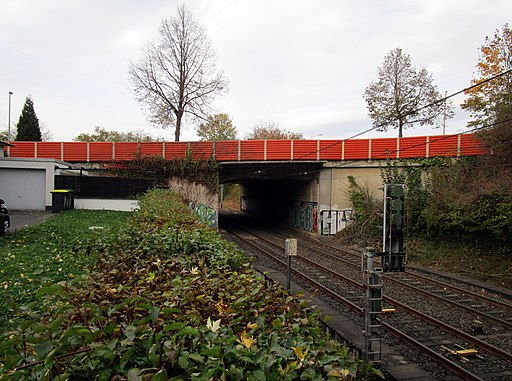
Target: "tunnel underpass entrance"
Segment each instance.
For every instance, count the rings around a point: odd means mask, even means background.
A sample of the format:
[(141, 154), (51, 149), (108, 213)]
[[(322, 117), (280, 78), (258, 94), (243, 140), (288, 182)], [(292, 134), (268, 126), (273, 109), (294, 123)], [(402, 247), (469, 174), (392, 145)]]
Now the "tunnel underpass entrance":
[(277, 222), (282, 223), (312, 232), (318, 232), (319, 188), (319, 174), (324, 162), (271, 162), (223, 163), (220, 167), (220, 184), (230, 184), (237, 183), (241, 184), (240, 209), (244, 212)]
[(318, 182), (314, 179), (309, 181), (287, 181), (257, 182), (245, 183), (243, 186), (243, 192), (241, 205), (242, 211), (279, 223), (285, 224), (312, 232), (318, 232), (317, 222), (318, 208)]

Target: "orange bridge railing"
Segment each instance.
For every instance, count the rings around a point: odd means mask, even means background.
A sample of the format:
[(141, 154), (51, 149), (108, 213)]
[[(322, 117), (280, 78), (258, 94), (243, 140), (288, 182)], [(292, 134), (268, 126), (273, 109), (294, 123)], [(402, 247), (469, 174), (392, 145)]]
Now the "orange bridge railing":
[(121, 161), (133, 159), (137, 153), (141, 155), (157, 155), (169, 160), (183, 158), (189, 150), (193, 159), (205, 159), (212, 157), (219, 161), (295, 161), (302, 160), (313, 161), (318, 160), (323, 161), (370, 160), (443, 156), (448, 157), (471, 156), (485, 154), (485, 146), (472, 134), (458, 134), (456, 135), (424, 136), (397, 138), (383, 138), (340, 140), (232, 140), (228, 141), (192, 142), (30, 142), (20, 141), (12, 142), (13, 146), (3, 147), (8, 156), (22, 158), (49, 158), (69, 162), (80, 162), (85, 163)]

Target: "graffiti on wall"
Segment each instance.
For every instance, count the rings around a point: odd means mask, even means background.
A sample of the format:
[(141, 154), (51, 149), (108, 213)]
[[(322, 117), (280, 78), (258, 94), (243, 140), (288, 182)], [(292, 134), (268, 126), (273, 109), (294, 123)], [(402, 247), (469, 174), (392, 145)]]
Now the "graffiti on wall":
[(198, 218), (200, 222), (204, 223), (210, 227), (217, 227), (217, 211), (213, 207), (200, 203), (196, 204), (192, 202), (189, 205), (192, 210), (193, 214)]
[(353, 219), (353, 215), (354, 213), (352, 209), (344, 209), (340, 210), (324, 210), (320, 211), (321, 235), (328, 235), (335, 234), (344, 229), (350, 224)]
[(290, 215), (290, 222), (292, 226), (311, 232), (318, 232), (317, 220), (318, 208), (317, 203), (311, 202), (297, 201), (293, 203)]

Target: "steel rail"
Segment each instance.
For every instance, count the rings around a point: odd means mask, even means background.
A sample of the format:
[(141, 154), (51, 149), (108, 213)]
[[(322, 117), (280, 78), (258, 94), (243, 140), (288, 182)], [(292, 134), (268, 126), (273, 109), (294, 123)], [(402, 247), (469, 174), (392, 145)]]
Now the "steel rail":
[(449, 370), (454, 374), (461, 377), (465, 380), (476, 381), (483, 381), (483, 379), (479, 377), (465, 369), (461, 367), (455, 363), (447, 359), (442, 355), (427, 347), (416, 340), (400, 331), (394, 327), (385, 322), (381, 321), (381, 325), (391, 334), (401, 340), (406, 342), (428, 356), (442, 366)]
[[(459, 338), (479, 346), (488, 352), (494, 355), (502, 358), (512, 363), (512, 354), (494, 346), (445, 323), (404, 304), (395, 299), (389, 297), (383, 294), (383, 300), (409, 313), (418, 317), (422, 320), (453, 334)], [(364, 289), (364, 285), (362, 283), (358, 283), (351, 279), (328, 268), (300, 255), (296, 256), (309, 264), (316, 267), (329, 274), (352, 284), (358, 284), (359, 289)]]
[[(421, 343), (410, 336), (389, 324), (379, 319), (382, 327), (399, 339), (408, 343), (423, 353), (427, 355), (434, 361), (449, 370), (456, 375), (461, 377), (465, 380), (478, 381), (483, 381), (483, 379), (479, 377), (446, 358), (446, 357)], [(298, 271), (292, 269), (293, 272), (299, 276), (312, 283), (323, 292), (327, 293), (333, 297), (336, 301), (343, 301), (346, 299), (329, 288), (319, 283), (313, 279)], [(428, 324), (437, 323), (435, 319), (431, 318), (427, 315), (420, 313), (413, 313), (422, 319), (426, 316)], [(330, 270), (313, 262), (308, 259), (307, 261), (316, 267), (320, 267), (331, 272)], [(357, 312), (362, 315), (364, 313), (363, 308), (357, 306)], [(418, 312), (406, 307), (405, 310), (410, 313), (413, 312)], [(391, 303), (390, 298), (383, 297), (383, 299)], [(341, 277), (352, 283), (350, 278)], [(402, 303), (397, 303), (396, 306), (403, 307)], [(464, 332), (458, 331), (464, 335), (466, 334)], [(361, 288), (365, 287), (361, 284), (360, 284)], [(437, 326), (441, 325), (435, 324)]]
[(451, 290), (459, 292), (463, 294), (469, 295), (473, 297), (489, 303), (502, 308), (508, 309), (512, 311), (512, 304), (508, 303), (485, 296), (472, 291), (466, 290), (456, 286), (450, 285), (441, 281), (434, 279), (428, 277), (415, 272), (413, 273), (408, 271), (407, 273), (416, 277), (424, 280), (428, 282), (436, 284), (442, 287), (446, 287), (451, 289)]
[[(295, 269), (291, 268), (292, 272), (304, 278), (315, 286), (321, 289), (325, 292), (332, 297), (336, 299), (341, 298), (339, 301), (343, 302), (346, 306), (355, 311), (361, 314), (363, 313), (363, 309), (350, 301), (348, 299), (342, 298), (336, 293), (332, 290), (327, 288), (314, 279), (302, 274)], [(254, 243), (245, 239), (237, 233), (232, 230), (229, 233), (234, 235), (245, 243), (257, 250), (266, 256), (271, 258), (285, 267), (287, 266), (287, 263), (276, 256), (270, 253), (259, 247)]]
[[(428, 356), (434, 361), (449, 370), (456, 375), (468, 380), (477, 381), (482, 381), (482, 379), (470, 372), (459, 366), (442, 355), (427, 347), (411, 337), (385, 322), (381, 321), (382, 326), (392, 334), (411, 345)], [(344, 304), (354, 311), (361, 315), (363, 314), (363, 309), (350, 301), (344, 298), (329, 288), (321, 284), (317, 281), (295, 269), (291, 269), (293, 273), (304, 279), (332, 297), (336, 300)], [(261, 248), (232, 231), (231, 234), (233, 234), (245, 243), (256, 249), (263, 254), (273, 259), (284, 266), (286, 266), (286, 263), (274, 255)], [(316, 267), (320, 267), (315, 263), (306, 258), (299, 256), (300, 259), (313, 263)], [(351, 282), (358, 283), (351, 279), (347, 278)], [(462, 332), (463, 336), (467, 335)], [(342, 275), (337, 273), (337, 276)], [(359, 286), (363, 287), (361, 283)]]
[[(458, 365), (444, 356), (421, 343), (410, 336), (387, 323), (381, 320), (380, 321), (381, 326), (387, 331), (402, 341), (407, 343), (426, 355), (436, 362), (456, 375), (468, 381), (484, 381), (483, 379)], [(323, 292), (328, 294), (338, 302), (342, 302), (347, 305), (352, 304), (340, 295), (329, 288), (319, 283), (312, 278), (296, 270), (292, 270), (293, 272), (307, 281), (312, 283)], [(363, 308), (355, 305), (354, 311), (361, 315), (365, 314)]]
[[(408, 284), (405, 282), (386, 275), (385, 274), (385, 279), (400, 285), (414, 291), (415, 292), (426, 295), (432, 298), (465, 311), (473, 314), (493, 322), (507, 329), (512, 329), (512, 323), (489, 314), (464, 305), (436, 294), (412, 285)], [(323, 252), (315, 247), (307, 245), (308, 249), (320, 254), (343, 262), (349, 265), (357, 268), (360, 266), (350, 261), (332, 254)], [(253, 232), (247, 232), (249, 233), (281, 250), (284, 250), (282, 246), (260, 235)], [(460, 292), (464, 292), (464, 290), (439, 281), (434, 280), (432, 283)], [(480, 300), (491, 303), (495, 300), (475, 293), (467, 292), (468, 295), (479, 297)], [(353, 284), (356, 285), (350, 278), (343, 276), (344, 280)], [(419, 278), (430, 282), (429, 278), (420, 275)], [(280, 236), (271, 231), (270, 234), (278, 237)], [(505, 307), (511, 308), (512, 306), (504, 303)], [(309, 260), (302, 256), (302, 260)], [(416, 274), (408, 273), (413, 276), (417, 276)], [(356, 256), (355, 252), (349, 254)], [(339, 276), (342, 274), (333, 273)], [(327, 271), (331, 271), (330, 269), (326, 269)], [(306, 243), (309, 240), (305, 239)], [(344, 252), (340, 249), (336, 249), (338, 250)], [(329, 245), (323, 245), (329, 247)], [(309, 263), (313, 264), (314, 262)]]
[[(428, 281), (434, 283), (436, 283), (444, 287), (450, 288), (455, 291), (460, 291), (480, 299), (504, 308), (512, 309), (512, 304), (488, 297), (471, 291), (467, 291), (463, 289), (438, 280), (432, 279), (418, 273), (421, 272), (440, 277), (452, 280), (456, 280), (450, 276), (437, 273), (408, 263), (407, 268), (412, 269), (414, 272), (407, 271), (406, 273)], [(349, 250), (340, 248), (329, 244), (325, 242), (321, 242), (314, 240), (315, 245), (319, 245), (339, 252), (340, 253), (356, 257), (360, 256), (362, 254)], [(456, 279), (460, 283), (466, 284), (473, 287), (480, 287), (489, 292), (497, 294), (507, 299), (512, 299), (512, 294), (508, 294), (484, 285), (478, 286), (462, 279)], [(306, 241), (313, 241), (312, 239), (301, 233), (301, 237)]]
[(435, 293), (431, 292), (410, 284), (401, 280), (386, 276), (385, 275), (385, 279), (392, 282), (421, 294), (425, 295), (442, 302), (456, 307), (467, 312), (471, 313), (488, 320), (493, 322), (507, 329), (512, 330), (512, 322), (507, 321), (494, 316), (471, 307), (464, 305), (460, 303), (446, 298), (442, 296)]
[[(502, 319), (468, 306), (466, 306), (456, 301), (448, 299), (442, 296), (413, 285), (388, 275), (384, 274), (385, 279), (400, 285), (416, 292), (423, 294), (440, 301), (493, 322), (507, 329), (512, 330), (512, 322)], [(466, 291), (458, 287), (415, 273), (407, 272), (407, 274), (448, 289), (470, 296), (487, 303), (512, 311), (512, 305), (470, 291)], [(326, 253), (314, 247), (306, 245), (308, 249), (329, 257), (333, 259), (341, 261), (356, 268), (360, 266), (330, 253)], [(357, 255), (355, 254), (349, 253), (352, 255)], [(344, 250), (338, 249), (336, 249), (342, 251)]]
[(406, 311), (411, 314), (416, 316), (423, 320), (448, 332), (468, 342), (481, 347), (486, 351), (511, 363), (512, 363), (512, 354), (477, 338), (462, 331), (445, 323), (406, 305), (394, 299), (387, 297), (384, 294), (383, 299), (396, 307)]

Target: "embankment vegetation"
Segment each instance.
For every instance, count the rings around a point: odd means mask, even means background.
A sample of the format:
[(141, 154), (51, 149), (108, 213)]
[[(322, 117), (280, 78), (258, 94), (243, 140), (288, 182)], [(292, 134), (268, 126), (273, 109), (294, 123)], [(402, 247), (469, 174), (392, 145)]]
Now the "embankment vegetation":
[[(17, 299), (17, 306), (0, 328), (0, 378), (16, 380), (92, 380), (275, 380), (366, 379), (379, 372), (353, 357), (347, 348), (329, 339), (323, 332), (317, 315), (305, 301), (291, 297), (277, 286), (267, 287), (253, 271), (250, 260), (232, 244), (194, 219), (189, 209), (177, 195), (164, 190), (153, 190), (140, 199), (140, 209), (133, 213), (128, 222), (112, 228), (96, 229), (96, 239), (69, 238), (70, 246), (63, 247), (63, 254), (55, 250), (55, 257), (61, 265), (78, 253), (88, 258), (83, 265), (78, 260), (66, 270), (66, 276), (48, 276), (35, 294), (31, 290), (26, 298)], [(74, 219), (80, 220), (79, 211), (65, 212), (53, 219), (54, 223), (72, 212)], [(42, 224), (51, 237), (53, 230), (45, 226), (49, 221)], [(16, 233), (7, 238), (16, 241), (19, 237)], [(42, 255), (35, 250), (33, 257)], [(27, 269), (25, 276), (32, 276)]]
[[(435, 158), (388, 163), (381, 171), (383, 183), (404, 183), (406, 188), (406, 248), (409, 262), (434, 266), (438, 268), (476, 277), (507, 287), (512, 287), (512, 250), (510, 246), (512, 235), (512, 161), (510, 154), (512, 147), (512, 122), (508, 121), (489, 129), (482, 130), (479, 134), (482, 145), (488, 149), (488, 155), (455, 159)], [(382, 199), (371, 194), (365, 186), (352, 179), (349, 193), (357, 218), (356, 225), (342, 234), (344, 240), (361, 245), (373, 244), (379, 246), (381, 240), (382, 210)]]

